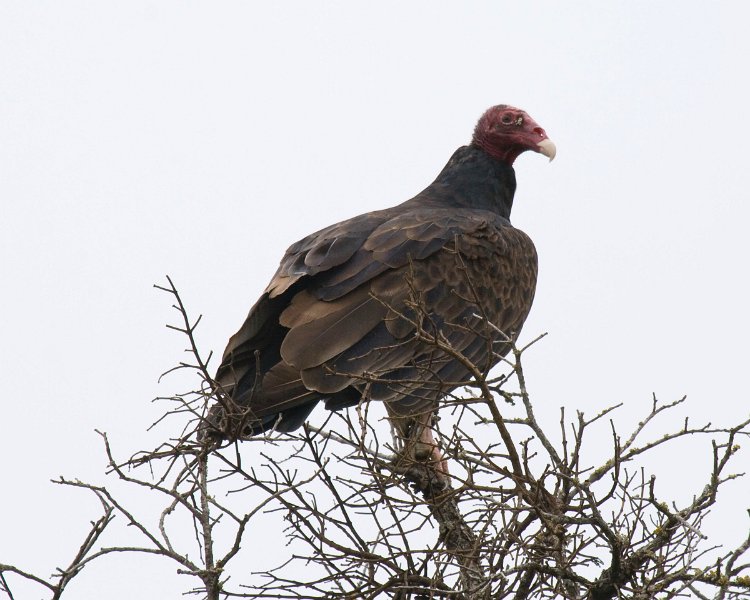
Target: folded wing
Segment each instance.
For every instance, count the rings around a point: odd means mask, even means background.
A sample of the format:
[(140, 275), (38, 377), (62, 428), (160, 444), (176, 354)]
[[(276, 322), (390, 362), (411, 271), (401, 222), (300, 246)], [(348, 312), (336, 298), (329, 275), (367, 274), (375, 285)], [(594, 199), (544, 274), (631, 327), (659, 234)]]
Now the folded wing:
[(249, 408), (255, 418), (251, 433), (274, 426), (280, 430), (293, 430), (301, 424), (318, 401), (333, 410), (356, 404), (364, 394), (373, 399), (387, 401), (391, 412), (408, 416), (433, 408), (438, 397), (471, 377), (463, 362), (444, 350), (446, 344), (485, 371), (497, 362), (521, 327), (531, 305), (536, 277), (536, 254), (530, 239), (491, 211), (411, 206), (407, 203), (388, 210), (368, 213), (318, 231), (291, 246), (282, 260), (279, 269), (237, 333), (230, 340), (216, 378), (237, 403)]

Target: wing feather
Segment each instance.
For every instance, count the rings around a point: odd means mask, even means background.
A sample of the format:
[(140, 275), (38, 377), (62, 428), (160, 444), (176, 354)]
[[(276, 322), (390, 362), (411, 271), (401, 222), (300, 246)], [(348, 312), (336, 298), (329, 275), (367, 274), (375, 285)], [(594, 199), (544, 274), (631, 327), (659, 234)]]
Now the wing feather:
[[(301, 370), (320, 365), (350, 347), (361, 339), (383, 319), (387, 312), (386, 307), (370, 296), (369, 289), (363, 288), (337, 300), (335, 310), (329, 311), (319, 318), (302, 323), (291, 328), (286, 335), (280, 349), (281, 358), (289, 364)], [(317, 304), (323, 303), (317, 299)]]

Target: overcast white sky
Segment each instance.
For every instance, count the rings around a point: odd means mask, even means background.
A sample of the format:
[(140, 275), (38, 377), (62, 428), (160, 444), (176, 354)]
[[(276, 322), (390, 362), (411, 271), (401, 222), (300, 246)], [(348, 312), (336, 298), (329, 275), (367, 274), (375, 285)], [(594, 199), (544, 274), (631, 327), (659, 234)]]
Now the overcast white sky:
[[(200, 344), (219, 353), (271, 276), (286, 245), (329, 223), (408, 199), (431, 181), (457, 146), (467, 142), (477, 117), (490, 105), (509, 102), (528, 111), (558, 145), (558, 158), (550, 165), (540, 155), (523, 155), (515, 165), (519, 184), (512, 222), (533, 237), (541, 259), (538, 293), (523, 339), (550, 332), (527, 358), (527, 377), (538, 410), (554, 423), (560, 405), (591, 412), (621, 401), (623, 427), (644, 415), (653, 392), (664, 402), (688, 394), (685, 412), (698, 420), (730, 425), (747, 415), (750, 318), (747, 143), (750, 138), (747, 11), (743, 2), (188, 2), (0, 1), (0, 360), (4, 400), (0, 423), (0, 559), (44, 574), (68, 559), (98, 507), (83, 495), (48, 483), (59, 474), (102, 481), (103, 456), (94, 427), (108, 431), (124, 455), (138, 449), (157, 410), (149, 399), (181, 390), (156, 378), (180, 358), (183, 342), (163, 325), (172, 319), (169, 298), (151, 288), (171, 274), (193, 314), (203, 313)], [(101, 564), (72, 585), (65, 598), (174, 598), (189, 585), (169, 565), (120, 561)], [(665, 491), (698, 492), (707, 472), (708, 439), (652, 465)], [(708, 524), (728, 542), (737, 543), (746, 529), (750, 479), (727, 485), (723, 511)], [(750, 453), (739, 456), (735, 470), (750, 470)]]

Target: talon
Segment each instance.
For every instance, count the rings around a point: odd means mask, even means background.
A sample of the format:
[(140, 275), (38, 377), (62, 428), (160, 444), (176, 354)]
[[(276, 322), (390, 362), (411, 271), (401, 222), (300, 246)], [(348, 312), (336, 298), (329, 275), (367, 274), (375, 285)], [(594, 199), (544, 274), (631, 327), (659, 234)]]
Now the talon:
[(433, 470), (440, 480), (447, 481), (449, 474), (447, 460), (443, 457), (438, 444), (433, 435), (431, 424), (433, 415), (425, 414), (410, 423), (408, 432), (404, 441), (404, 447), (401, 453), (403, 458), (408, 461), (421, 463)]

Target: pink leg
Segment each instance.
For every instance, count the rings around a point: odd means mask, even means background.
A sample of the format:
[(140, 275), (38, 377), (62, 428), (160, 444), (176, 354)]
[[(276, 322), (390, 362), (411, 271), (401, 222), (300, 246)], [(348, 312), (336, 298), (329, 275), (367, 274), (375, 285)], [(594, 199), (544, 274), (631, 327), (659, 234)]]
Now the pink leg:
[(426, 415), (418, 419), (414, 426), (419, 428), (419, 434), (416, 441), (414, 454), (416, 459), (421, 460), (427, 459), (434, 464), (436, 469), (441, 475), (448, 476), (449, 474), (447, 460), (443, 457), (438, 444), (434, 438), (431, 426), (432, 415)]

